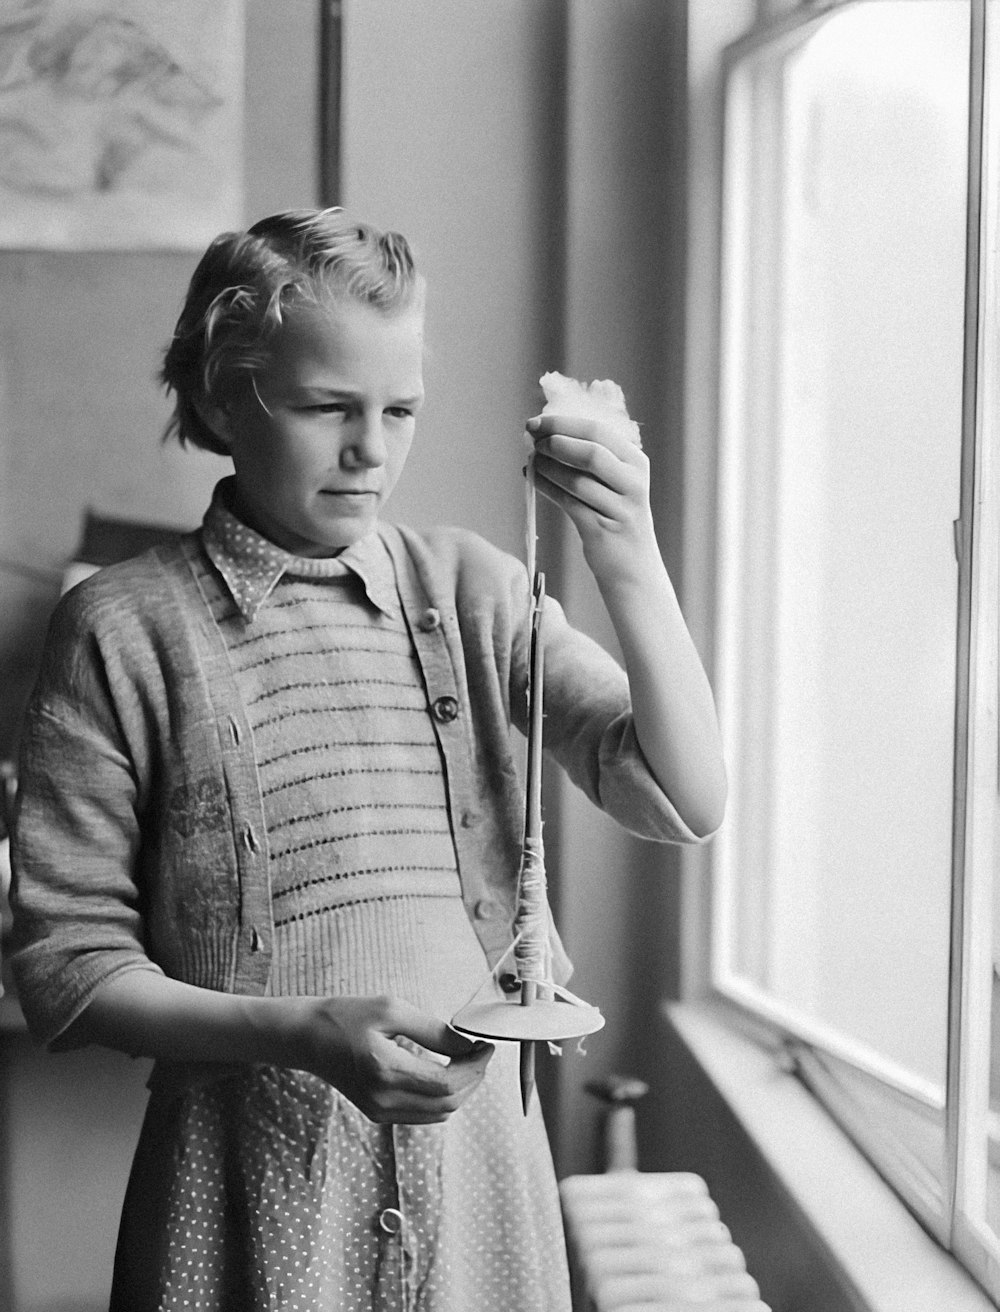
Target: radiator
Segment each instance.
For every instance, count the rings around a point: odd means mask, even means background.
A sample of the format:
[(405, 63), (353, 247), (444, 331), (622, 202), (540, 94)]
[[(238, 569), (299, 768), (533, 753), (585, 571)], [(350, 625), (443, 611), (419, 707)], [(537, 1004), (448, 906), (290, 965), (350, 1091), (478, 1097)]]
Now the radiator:
[(575, 1312), (768, 1312), (738, 1246), (734, 1243), (703, 1178), (693, 1173), (648, 1173), (637, 1170), (635, 1108), (649, 1087), (635, 1077), (610, 1075), (585, 1085), (604, 1105), (603, 1130), (604, 1174), (570, 1176), (561, 1181), (560, 1190), (567, 1239)]
[(769, 1312), (738, 1248), (734, 1243), (702, 1178), (690, 1173), (646, 1173), (635, 1170), (615, 1170), (603, 1175), (578, 1175), (565, 1178), (560, 1184), (576, 1312)]

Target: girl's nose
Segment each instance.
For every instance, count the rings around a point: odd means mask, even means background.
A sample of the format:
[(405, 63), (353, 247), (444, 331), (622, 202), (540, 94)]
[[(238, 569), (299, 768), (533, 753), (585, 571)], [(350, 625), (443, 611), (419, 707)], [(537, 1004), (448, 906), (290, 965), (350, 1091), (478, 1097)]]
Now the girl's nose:
[(342, 458), (349, 467), (377, 468), (385, 463), (387, 452), (380, 416), (376, 418), (360, 418), (342, 454)]

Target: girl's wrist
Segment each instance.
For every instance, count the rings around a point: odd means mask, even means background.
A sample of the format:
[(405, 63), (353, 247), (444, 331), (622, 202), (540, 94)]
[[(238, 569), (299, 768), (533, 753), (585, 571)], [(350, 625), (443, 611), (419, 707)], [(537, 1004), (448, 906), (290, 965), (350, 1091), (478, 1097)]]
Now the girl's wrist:
[(252, 998), (242, 997), (240, 1001), (249, 1048), (243, 1059), (293, 1069), (306, 1069), (310, 1067), (314, 1042), (315, 1020), (319, 999), (311, 997)]
[(610, 612), (623, 604), (644, 603), (665, 591), (672, 592), (672, 583), (654, 539), (652, 545), (623, 542), (613, 550), (602, 550), (587, 561)]

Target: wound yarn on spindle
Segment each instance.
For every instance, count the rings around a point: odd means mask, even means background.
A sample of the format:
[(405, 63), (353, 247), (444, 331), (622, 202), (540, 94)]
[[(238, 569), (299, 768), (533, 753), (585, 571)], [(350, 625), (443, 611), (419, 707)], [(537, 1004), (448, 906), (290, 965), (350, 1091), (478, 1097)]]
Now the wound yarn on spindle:
[(551, 950), (549, 936), (549, 917), (543, 844), (540, 839), (526, 838), (523, 846), (517, 909), (514, 925), (516, 938), (514, 952), (519, 979), (544, 984), (551, 978)]

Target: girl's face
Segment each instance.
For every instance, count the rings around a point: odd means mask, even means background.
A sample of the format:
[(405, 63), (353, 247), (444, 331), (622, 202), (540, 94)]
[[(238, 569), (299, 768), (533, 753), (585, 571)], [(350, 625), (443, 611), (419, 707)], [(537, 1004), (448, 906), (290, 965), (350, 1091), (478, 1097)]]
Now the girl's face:
[(346, 299), (324, 309), (300, 309), (287, 316), (273, 340), (269, 364), (254, 374), (253, 386), (241, 389), (239, 398), (213, 416), (235, 464), (236, 512), (247, 524), (279, 546), (299, 556), (333, 556), (371, 531), (405, 464), (414, 433), (415, 417), (423, 401), (423, 313), (418, 307), (389, 313)]

